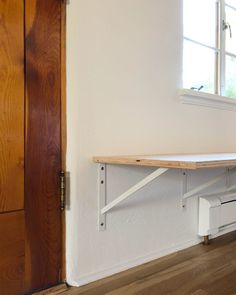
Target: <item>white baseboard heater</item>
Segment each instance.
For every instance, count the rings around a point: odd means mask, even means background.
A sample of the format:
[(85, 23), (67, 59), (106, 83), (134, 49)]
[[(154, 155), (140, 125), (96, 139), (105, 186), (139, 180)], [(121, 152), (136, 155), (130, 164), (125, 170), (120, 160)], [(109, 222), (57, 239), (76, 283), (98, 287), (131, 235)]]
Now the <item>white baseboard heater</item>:
[(199, 235), (204, 237), (206, 245), (208, 242), (210, 235), (214, 235), (218, 233), (221, 229), (231, 225), (235, 223), (236, 225), (236, 191), (232, 191), (230, 192), (213, 194), (199, 197)]

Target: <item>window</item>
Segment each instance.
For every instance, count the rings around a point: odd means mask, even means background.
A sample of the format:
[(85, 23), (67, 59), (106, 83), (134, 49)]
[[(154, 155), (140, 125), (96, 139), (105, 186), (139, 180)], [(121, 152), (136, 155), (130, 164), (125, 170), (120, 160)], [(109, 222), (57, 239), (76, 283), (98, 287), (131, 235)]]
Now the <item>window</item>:
[(184, 27), (183, 80), (183, 84), (184, 88), (225, 96), (232, 98), (236, 98), (236, 0), (183, 0), (184, 8)]

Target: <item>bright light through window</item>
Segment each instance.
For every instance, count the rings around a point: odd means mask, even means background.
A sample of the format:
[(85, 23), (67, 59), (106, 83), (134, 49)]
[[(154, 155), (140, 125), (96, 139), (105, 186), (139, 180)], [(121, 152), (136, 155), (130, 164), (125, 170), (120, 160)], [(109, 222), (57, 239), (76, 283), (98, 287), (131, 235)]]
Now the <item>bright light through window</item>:
[(236, 7), (236, 0), (226, 0), (226, 4), (230, 5), (234, 7)]
[(183, 68), (183, 84), (184, 88), (193, 89), (197, 91), (201, 91), (236, 98), (236, 10), (236, 0), (183, 0), (184, 8), (184, 17), (183, 21), (184, 25), (183, 31), (184, 35)]
[(189, 88), (200, 89), (205, 92), (214, 93), (214, 82), (215, 60), (215, 55), (214, 51), (210, 49), (193, 43), (185, 39), (184, 44), (184, 67), (183, 78), (185, 82), (185, 88)]
[(184, 36), (204, 44), (215, 47), (216, 43), (216, 7), (215, 0), (184, 0)]

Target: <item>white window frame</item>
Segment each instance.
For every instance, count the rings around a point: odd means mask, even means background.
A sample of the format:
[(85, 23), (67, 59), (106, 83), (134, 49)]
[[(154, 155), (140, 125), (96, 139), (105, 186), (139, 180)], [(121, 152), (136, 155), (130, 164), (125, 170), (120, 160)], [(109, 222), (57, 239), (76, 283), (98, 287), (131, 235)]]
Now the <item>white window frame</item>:
[(198, 45), (208, 48), (215, 51), (215, 85), (214, 94), (206, 93), (202, 91), (197, 91), (189, 89), (180, 89), (178, 93), (182, 103), (216, 108), (219, 109), (232, 110), (236, 111), (236, 99), (224, 96), (225, 86), (225, 73), (226, 65), (225, 67), (226, 59), (226, 55), (236, 58), (236, 55), (232, 53), (226, 51), (226, 34), (229, 33), (225, 28), (226, 20), (226, 7), (236, 10), (236, 8), (231, 6), (227, 4), (225, 0), (217, 0), (216, 3), (216, 22), (217, 22), (215, 47), (209, 46), (207, 45), (187, 37), (183, 35), (183, 41), (186, 40)]

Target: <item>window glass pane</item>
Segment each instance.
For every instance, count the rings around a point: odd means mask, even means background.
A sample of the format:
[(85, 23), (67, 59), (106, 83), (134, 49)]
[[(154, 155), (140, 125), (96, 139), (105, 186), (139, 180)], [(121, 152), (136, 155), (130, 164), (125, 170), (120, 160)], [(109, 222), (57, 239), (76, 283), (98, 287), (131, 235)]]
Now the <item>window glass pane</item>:
[(185, 40), (184, 43), (183, 67), (183, 87), (189, 89), (193, 87), (198, 88), (202, 87), (201, 91), (210, 93), (214, 93), (214, 89), (215, 89), (214, 85), (215, 77), (214, 73), (215, 65), (215, 55), (216, 53), (212, 50), (196, 44), (192, 42)]
[(231, 6), (236, 7), (236, 0), (226, 0), (226, 4), (227, 4)]
[(216, 16), (216, 0), (183, 0), (184, 8), (184, 36), (191, 39), (210, 46), (215, 47), (216, 45), (216, 23), (217, 25)]
[(226, 22), (231, 26), (231, 30), (232, 34), (230, 37), (230, 31), (228, 28), (226, 31), (226, 51), (232, 53), (236, 54), (236, 10), (232, 9), (228, 7), (226, 7)]
[(226, 80), (225, 91), (225, 95), (229, 97), (236, 98), (236, 58), (230, 56), (226, 56)]

